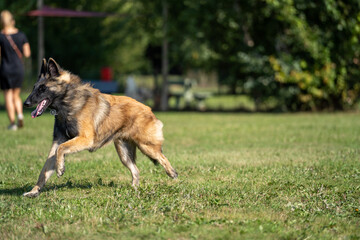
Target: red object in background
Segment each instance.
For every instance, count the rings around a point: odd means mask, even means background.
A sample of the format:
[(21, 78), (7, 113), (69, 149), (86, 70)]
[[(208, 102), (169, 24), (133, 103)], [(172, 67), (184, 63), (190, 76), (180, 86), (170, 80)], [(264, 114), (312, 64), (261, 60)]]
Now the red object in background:
[(110, 82), (113, 80), (113, 72), (111, 67), (102, 67), (101, 70), (101, 81)]

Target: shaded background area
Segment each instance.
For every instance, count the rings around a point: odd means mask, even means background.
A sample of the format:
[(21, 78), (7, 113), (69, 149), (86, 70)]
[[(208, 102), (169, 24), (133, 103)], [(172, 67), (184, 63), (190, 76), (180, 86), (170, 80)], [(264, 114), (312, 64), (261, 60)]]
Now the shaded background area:
[[(360, 86), (359, 80), (360, 71), (359, 64), (360, 2), (356, 0), (342, 1), (269, 0), (243, 1), (232, 0), (226, 1), (209, 0), (205, 1), (170, 0), (162, 1), (158, 0), (152, 1), (136, 0), (130, 1), (118, 0), (100, 1), (92, 0), (66, 1), (45, 0), (44, 4), (51, 7), (59, 7), (68, 9), (114, 13), (118, 16), (102, 18), (45, 18), (45, 56), (54, 58), (65, 68), (79, 75), (84, 79), (100, 79), (100, 68), (107, 66), (112, 68), (114, 81), (118, 82), (120, 92), (124, 92), (128, 76), (132, 76), (138, 87), (146, 89), (151, 92), (142, 100), (158, 109), (163, 87), (167, 87), (170, 109), (228, 110), (271, 111), (343, 110), (357, 108)], [(0, 3), (0, 9), (8, 9), (14, 13), (18, 27), (27, 34), (33, 51), (32, 62), (27, 62), (29, 75), (36, 76), (37, 28), (37, 18), (27, 16), (28, 11), (36, 9), (37, 1), (5, 0)], [(168, 68), (169, 76), (164, 86), (161, 73), (163, 69), (162, 58), (164, 38), (168, 43)], [(29, 87), (35, 78), (28, 77)], [(165, 8), (167, 17), (163, 17)]]

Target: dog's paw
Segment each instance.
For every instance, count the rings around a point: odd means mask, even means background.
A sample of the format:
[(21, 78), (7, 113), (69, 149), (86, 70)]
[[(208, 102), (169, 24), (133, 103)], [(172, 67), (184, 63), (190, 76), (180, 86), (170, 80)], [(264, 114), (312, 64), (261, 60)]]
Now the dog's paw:
[(38, 197), (40, 193), (40, 191), (29, 191), (31, 192), (27, 192), (23, 194), (23, 197), (27, 197), (32, 198)]
[(59, 167), (58, 165), (57, 172), (57, 176), (60, 177), (65, 173), (65, 166), (64, 165)]
[(179, 178), (178, 177), (178, 173), (174, 170), (172, 178), (175, 179)]
[(168, 173), (167, 171), (168, 176), (174, 179), (176, 179), (178, 176), (178, 174), (175, 169), (171, 169)]
[(137, 188), (139, 185), (139, 180), (137, 179), (135, 180), (133, 180), (132, 182), (132, 186), (136, 191), (137, 189)]

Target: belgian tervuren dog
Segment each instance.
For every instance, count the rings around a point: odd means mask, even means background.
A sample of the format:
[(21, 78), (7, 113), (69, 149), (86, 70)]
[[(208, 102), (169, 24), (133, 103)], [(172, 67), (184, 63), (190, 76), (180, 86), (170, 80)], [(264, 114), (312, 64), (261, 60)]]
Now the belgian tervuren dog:
[(59, 177), (65, 173), (64, 155), (85, 150), (94, 151), (108, 143), (114, 140), (114, 145), (122, 163), (129, 169), (132, 175), (132, 184), (135, 188), (139, 183), (139, 171), (135, 163), (136, 147), (155, 163), (160, 163), (170, 177), (177, 178), (177, 173), (162, 152), (162, 145), (164, 140), (162, 131), (163, 123), (155, 117), (150, 108), (135, 100), (128, 97), (103, 94), (98, 90), (93, 88), (87, 83), (82, 83), (79, 77), (61, 68), (51, 57), (47, 63), (44, 58), (38, 80), (35, 84), (33, 90), (24, 103), (24, 107), (38, 106), (31, 114), (33, 118), (39, 117), (48, 107), (55, 113), (55, 118), (52, 147), (45, 164), (41, 172), (37, 183), (31, 191), (23, 194), (28, 197), (35, 197), (39, 195), (46, 182), (55, 171)]

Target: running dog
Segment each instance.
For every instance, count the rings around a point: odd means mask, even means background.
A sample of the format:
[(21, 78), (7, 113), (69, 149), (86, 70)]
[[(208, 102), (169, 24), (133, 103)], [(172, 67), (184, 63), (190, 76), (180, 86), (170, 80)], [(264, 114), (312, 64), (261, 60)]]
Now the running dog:
[(171, 178), (177, 178), (176, 172), (162, 152), (162, 145), (164, 140), (162, 131), (163, 123), (155, 117), (150, 108), (135, 100), (128, 97), (103, 94), (98, 90), (93, 88), (87, 83), (82, 83), (79, 77), (61, 68), (51, 57), (47, 63), (44, 58), (39, 77), (32, 91), (24, 103), (25, 108), (37, 105), (36, 109), (31, 113), (32, 119), (41, 116), (48, 107), (56, 113), (54, 126), (52, 147), (36, 184), (32, 190), (23, 194), (27, 197), (37, 197), (47, 181), (56, 170), (58, 178), (65, 173), (65, 166), (64, 155), (85, 150), (92, 152), (113, 141), (121, 162), (130, 170), (132, 177), (132, 184), (135, 188), (139, 183), (139, 172), (135, 160), (137, 147), (156, 164), (160, 163)]

